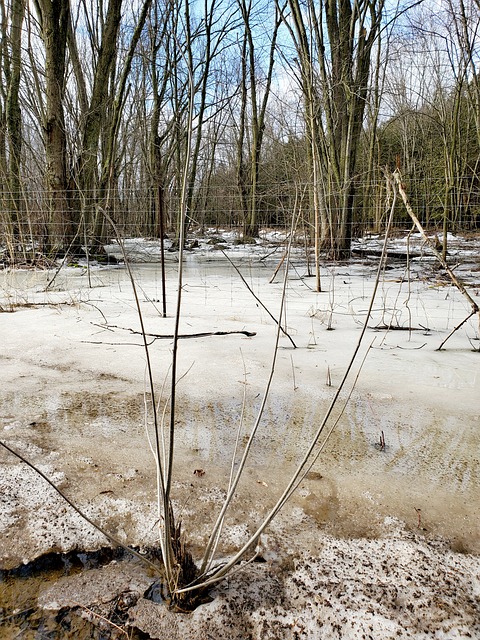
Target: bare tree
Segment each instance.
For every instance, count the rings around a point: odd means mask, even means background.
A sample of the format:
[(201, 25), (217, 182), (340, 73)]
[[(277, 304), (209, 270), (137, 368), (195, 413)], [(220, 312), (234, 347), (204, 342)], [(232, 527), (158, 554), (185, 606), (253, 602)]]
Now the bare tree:
[(395, 116), (382, 129), (383, 156), (389, 164), (401, 166), (414, 204), (426, 225), (434, 225), (442, 231), (444, 258), (447, 250), (447, 231), (472, 223), (468, 220), (475, 197), (475, 185), (478, 180), (479, 148), (473, 51), (478, 44), (475, 36), (479, 21), (475, 11), (466, 13), (463, 4), (446, 0), (434, 15), (422, 6), (408, 15), (408, 37), (396, 43), (397, 53), (390, 61), (391, 72), (388, 78), (388, 91)]
[[(111, 76), (114, 72), (117, 53), (117, 41), (121, 19), (122, 0), (109, 0), (105, 19), (100, 22), (100, 30), (101, 34), (93, 74), (93, 84), (87, 112), (84, 114), (81, 147), (75, 162), (71, 185), (72, 189), (78, 187), (82, 198), (87, 202), (86, 215), (94, 227), (96, 211), (95, 206), (95, 195), (98, 188), (98, 179), (99, 147), (102, 129), (107, 124), (107, 110), (112, 98), (110, 90), (112, 86)], [(91, 45), (95, 46), (98, 35)], [(103, 10), (100, 2), (99, 11)], [(85, 19), (90, 18), (87, 13)], [(77, 200), (77, 207), (81, 206)], [(96, 32), (90, 29), (91, 34)]]
[(66, 76), (66, 59), (68, 26), (70, 21), (70, 13), (69, 0), (35, 0), (35, 5), (41, 29), (41, 35), (45, 50), (45, 77), (46, 111), (43, 126), (45, 134), (46, 172), (49, 205), (48, 238), (46, 244), (49, 251), (55, 253), (67, 245), (67, 238), (74, 234), (74, 228), (71, 223), (67, 190), (68, 181), (67, 172), (66, 138), (64, 108)]
[(292, 19), (286, 21), (296, 47), (300, 71), (299, 80), (304, 97), (306, 126), (311, 143), (315, 196), (315, 208), (319, 210), (321, 221), (321, 242), (334, 257), (349, 255), (351, 229), (356, 190), (355, 184), (359, 144), (368, 93), (373, 45), (380, 32), (385, 0), (363, 0), (353, 3), (348, 0), (323, 0), (318, 4), (308, 0), (305, 7), (297, 0), (288, 0)]
[[(214, 117), (217, 111), (222, 108), (224, 103), (219, 97), (219, 93), (214, 85), (216, 72), (214, 65), (217, 58), (224, 55), (231, 44), (228, 40), (228, 36), (235, 27), (235, 20), (232, 6), (224, 7), (221, 0), (205, 1), (203, 7), (203, 15), (199, 24), (194, 24), (191, 18), (189, 0), (185, 0), (186, 52), (188, 63), (194, 74), (194, 91), (198, 98), (195, 111), (195, 125), (193, 135), (186, 204), (188, 213), (193, 214), (195, 186), (198, 180), (198, 172), (201, 152), (204, 140), (204, 130), (207, 122)], [(215, 144), (215, 136), (209, 140)]]
[[(127, 54), (120, 73), (109, 119), (105, 140), (105, 149), (99, 185), (99, 195), (102, 200), (106, 198), (106, 207), (110, 204), (109, 189), (114, 188), (114, 175), (118, 171), (115, 160), (115, 151), (117, 147), (117, 138), (127, 90), (127, 82), (130, 72), (134, 55), (153, 0), (144, 0), (128, 49)], [(104, 238), (105, 218), (103, 214), (97, 215), (95, 223), (94, 236), (97, 242), (103, 243)]]
[[(158, 237), (162, 236), (167, 219), (167, 200), (166, 195), (168, 180), (166, 176), (171, 155), (170, 150), (163, 154), (164, 143), (170, 132), (172, 125), (167, 125), (162, 133), (160, 132), (162, 110), (169, 81), (171, 60), (166, 56), (162, 74), (158, 61), (159, 53), (162, 46), (166, 46), (169, 35), (170, 15), (173, 5), (169, 3), (164, 11), (160, 12), (157, 4), (155, 2), (149, 29), (149, 49), (147, 53), (150, 59), (149, 67), (146, 73), (150, 72), (150, 77), (152, 97), (152, 108), (150, 114), (150, 127), (147, 135), (149, 139), (147, 164), (150, 179), (149, 183), (151, 207), (152, 212), (149, 227), (150, 234)], [(144, 115), (147, 119), (147, 111)]]
[[(249, 150), (249, 159), (246, 167), (243, 159), (239, 159), (239, 178), (248, 181), (240, 187), (242, 191), (246, 195), (247, 214), (246, 235), (253, 237), (258, 236), (257, 203), (260, 160), (265, 128), (265, 117), (271, 89), (275, 60), (275, 53), (279, 29), (282, 22), (282, 7), (275, 11), (271, 33), (266, 54), (266, 70), (263, 84), (260, 80), (260, 73), (261, 65), (259, 61), (254, 30), (255, 26), (254, 21), (258, 16), (259, 6), (253, 14), (254, 5), (251, 0), (238, 0), (239, 9), (243, 20), (244, 28), (242, 51), (242, 104), (240, 116), (243, 120), (249, 116), (250, 139)], [(243, 158), (243, 138), (248, 120), (240, 125), (242, 134), (239, 140), (239, 155)], [(268, 11), (268, 7), (261, 7), (262, 14)], [(265, 19), (263, 14), (262, 23)]]
[(21, 56), (21, 32), (25, 11), (25, 0), (12, 0), (10, 28), (8, 33), (7, 14), (3, 0), (1, 4), (2, 22), (2, 44), (1, 48), (3, 77), (6, 82), (6, 90), (2, 87), (3, 100), (2, 119), (6, 126), (8, 146), (8, 162), (5, 146), (5, 139), (2, 140), (1, 153), (1, 163), (7, 186), (7, 199), (3, 201), (7, 208), (6, 223), (6, 239), (11, 261), (15, 262), (16, 244), (20, 231), (20, 217), (22, 209), (21, 184), (22, 123), (21, 110), (19, 99), (22, 63)]

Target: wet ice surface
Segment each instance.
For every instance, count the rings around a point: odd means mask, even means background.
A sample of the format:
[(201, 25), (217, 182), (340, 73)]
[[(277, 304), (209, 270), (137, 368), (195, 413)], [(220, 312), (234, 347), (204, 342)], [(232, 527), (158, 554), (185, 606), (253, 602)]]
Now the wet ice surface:
[[(268, 582), (261, 564), (221, 588), (208, 616), (227, 622), (239, 614), (229, 594), (242, 587), (246, 626), (254, 637), (369, 637), (458, 638), (478, 636), (478, 555), (480, 549), (479, 434), (478, 319), (471, 319), (437, 352), (440, 342), (469, 314), (469, 303), (435, 271), (406, 278), (404, 264), (391, 264), (381, 282), (362, 353), (372, 345), (345, 412), (323, 453), (271, 531), (266, 558), (276, 580)], [(3, 307), (13, 312), (0, 314), (2, 327), (0, 431), (4, 441), (35, 464), (89, 515), (130, 545), (156, 543), (155, 471), (144, 433), (145, 361), (137, 319), (124, 267), (91, 270), (89, 287), (86, 269), (63, 269), (49, 291), (43, 291), (51, 272), (2, 273)], [(174, 502), (197, 556), (223, 498), (245, 390), (246, 398), (241, 442), (249, 435), (270, 367), (275, 325), (228, 264), (187, 257), (180, 333), (247, 330), (257, 333), (252, 339), (238, 334), (184, 340), (180, 343), (178, 417), (178, 460), (174, 480)], [(274, 384), (252, 455), (226, 528), (220, 553), (229, 553), (242, 543), (283, 487), (286, 476), (305, 449), (338, 386), (365, 320), (376, 267), (374, 259), (322, 267), (322, 293), (315, 293), (299, 256), (289, 272), (286, 318), (288, 330), (298, 348), (281, 338)], [(3, 567), (13, 566), (50, 550), (95, 549), (105, 540), (77, 517), (36, 474), (2, 451), (0, 485), (0, 554)], [(157, 264), (134, 267), (148, 333), (172, 335), (176, 266), (167, 264), (168, 318), (161, 318), (161, 276)], [(278, 313), (282, 272), (268, 285), (280, 254), (267, 264), (241, 260), (242, 275), (275, 317)], [(172, 342), (169, 337), (152, 342), (151, 353), (159, 393), (168, 372)], [(261, 600), (279, 582), (285, 595), (277, 603)], [(468, 291), (478, 301), (478, 291), (473, 285)]]

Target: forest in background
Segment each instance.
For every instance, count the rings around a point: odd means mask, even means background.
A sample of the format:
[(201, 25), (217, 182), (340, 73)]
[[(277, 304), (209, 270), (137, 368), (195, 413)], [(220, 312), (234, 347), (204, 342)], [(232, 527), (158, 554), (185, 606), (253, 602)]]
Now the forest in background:
[[(389, 200), (389, 171), (399, 170), (411, 204), (424, 225), (444, 233), (479, 229), (480, 220), (480, 50), (479, 46), (480, 0), (422, 0), (405, 5), (375, 0), (37, 0), (1, 0), (0, 87), (0, 262), (11, 265), (45, 256), (98, 252), (113, 234), (107, 219), (111, 216), (124, 236), (161, 237), (165, 232), (178, 237), (181, 207), (185, 207), (188, 227), (225, 226), (238, 228), (246, 241), (257, 236), (261, 226), (289, 227), (294, 214), (318, 251), (334, 258), (349, 256), (351, 238), (369, 231), (382, 232)], [(412, 222), (398, 201), (394, 224), (410, 228)]]

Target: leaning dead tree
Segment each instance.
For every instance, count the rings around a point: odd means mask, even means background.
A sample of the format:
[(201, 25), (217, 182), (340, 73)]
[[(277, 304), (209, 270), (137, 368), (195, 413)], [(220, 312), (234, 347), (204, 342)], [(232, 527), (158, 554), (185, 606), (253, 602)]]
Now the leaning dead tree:
[(437, 349), (441, 350), (449, 338), (471, 318), (477, 314), (479, 315), (479, 328), (480, 326), (480, 312), (479, 307), (475, 300), (471, 297), (463, 283), (457, 278), (452, 269), (448, 264), (446, 259), (443, 254), (438, 251), (433, 241), (429, 238), (410, 204), (403, 184), (402, 177), (398, 168), (391, 178), (394, 182), (402, 199), (408, 214), (412, 220), (415, 226), (423, 237), (425, 243), (429, 248), (445, 270), (454, 285), (466, 299), (471, 307), (471, 311), (467, 317), (458, 325), (454, 328)]

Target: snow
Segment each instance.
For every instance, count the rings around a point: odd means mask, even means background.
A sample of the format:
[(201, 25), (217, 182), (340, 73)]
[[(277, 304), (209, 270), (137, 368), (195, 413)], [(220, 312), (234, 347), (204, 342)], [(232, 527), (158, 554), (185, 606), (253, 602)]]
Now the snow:
[[(230, 629), (230, 638), (456, 638), (479, 637), (480, 465), (478, 456), (480, 379), (478, 372), (479, 318), (472, 318), (437, 352), (439, 344), (470, 312), (469, 304), (431, 263), (420, 260), (409, 276), (403, 263), (387, 263), (361, 354), (341, 400), (350, 392), (363, 354), (368, 353), (345, 412), (319, 460), (263, 540), (265, 564), (252, 565), (217, 588), (215, 600), (190, 616), (193, 625), (200, 615), (213, 637), (226, 637), (220, 629)], [(0, 355), (0, 431), (2, 440), (37, 465), (90, 516), (129, 544), (156, 544), (155, 472), (144, 431), (145, 360), (131, 289), (124, 266), (91, 269), (89, 282), (87, 268), (63, 268), (47, 291), (53, 272), (1, 272), (0, 277), (2, 348)], [(181, 334), (246, 330), (257, 334), (250, 338), (237, 334), (180, 340), (176, 460), (174, 502), (195, 557), (199, 555), (224, 496), (245, 393), (241, 443), (250, 432), (268, 377), (276, 324), (254, 298), (220, 252), (206, 244), (186, 256)], [(219, 552), (228, 555), (243, 542), (275, 500), (322, 419), (348, 363), (365, 320), (378, 257), (322, 266), (322, 293), (315, 292), (298, 249), (287, 282), (286, 327), (297, 347), (281, 336), (273, 387)], [(52, 550), (93, 549), (106, 541), (78, 518), (46, 483), (4, 450), (0, 454), (0, 558), (3, 567), (11, 567)], [(282, 254), (284, 237), (267, 231), (257, 246), (231, 246), (228, 251), (249, 285), (274, 316), (278, 316), (283, 270), (268, 284)], [(157, 263), (134, 266), (147, 333), (172, 335), (176, 266), (173, 256), (167, 264), (167, 318), (162, 318), (160, 269)], [(455, 273), (466, 275), (469, 293), (478, 303), (478, 244), (452, 238), (465, 260)], [(169, 372), (172, 339), (152, 339), (151, 352), (158, 395)], [(146, 626), (153, 602), (138, 603), (137, 620)], [(167, 617), (185, 640), (195, 635)], [(246, 624), (249, 635), (236, 635), (230, 625)], [(150, 244), (135, 239), (135, 247), (150, 253)], [(378, 446), (383, 431), (386, 449)]]
[(278, 559), (270, 559), (264, 565), (250, 565), (217, 588), (213, 602), (201, 606), (188, 616), (179, 616), (141, 598), (130, 614), (131, 623), (158, 639), (168, 634), (169, 640), (192, 640), (199, 637), (232, 638), (302, 639), (319, 640), (373, 638), (388, 639), (442, 640), (479, 637), (478, 599), (474, 596), (480, 575), (476, 558), (450, 553), (439, 541), (427, 543), (419, 536), (407, 532), (398, 521), (390, 519), (383, 537), (373, 540), (344, 540), (320, 534), (315, 555), (301, 552), (294, 557), (289, 568), (280, 564)]

